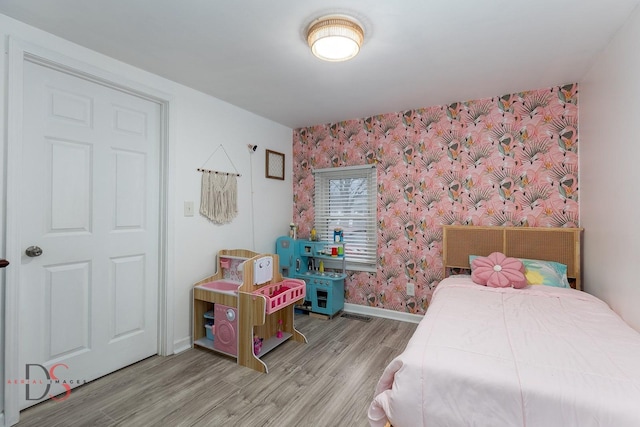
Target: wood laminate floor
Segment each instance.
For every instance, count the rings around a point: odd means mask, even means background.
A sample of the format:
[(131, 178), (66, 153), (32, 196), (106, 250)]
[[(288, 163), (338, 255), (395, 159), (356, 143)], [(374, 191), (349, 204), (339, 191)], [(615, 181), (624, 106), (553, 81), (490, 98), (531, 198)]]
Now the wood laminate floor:
[(234, 360), (202, 349), (192, 349), (170, 357), (154, 356), (73, 390), (68, 399), (63, 402), (47, 401), (23, 411), (18, 426), (239, 426), (307, 426), (368, 426), (366, 413), (376, 384), (386, 365), (403, 350), (417, 325), (388, 319), (374, 318), (369, 322), (341, 317), (324, 320), (296, 314), (296, 327), (308, 338), (308, 345), (289, 341), (263, 357), (269, 368), (269, 374), (262, 374), (236, 364)]

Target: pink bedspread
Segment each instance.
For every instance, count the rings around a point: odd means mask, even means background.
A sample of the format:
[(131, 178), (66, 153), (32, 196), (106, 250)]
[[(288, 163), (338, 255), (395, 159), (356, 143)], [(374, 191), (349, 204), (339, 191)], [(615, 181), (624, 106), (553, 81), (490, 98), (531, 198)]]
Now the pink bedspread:
[(431, 304), (404, 352), (388, 365), (379, 381), (368, 413), (371, 426), (384, 426), (388, 419), (394, 427), (445, 426), (513, 426), (542, 427), (561, 426), (640, 427), (640, 334), (632, 329), (600, 300), (586, 293), (570, 289), (536, 286), (518, 290), (510, 288), (489, 288), (475, 284), (468, 277), (452, 276), (439, 284)]

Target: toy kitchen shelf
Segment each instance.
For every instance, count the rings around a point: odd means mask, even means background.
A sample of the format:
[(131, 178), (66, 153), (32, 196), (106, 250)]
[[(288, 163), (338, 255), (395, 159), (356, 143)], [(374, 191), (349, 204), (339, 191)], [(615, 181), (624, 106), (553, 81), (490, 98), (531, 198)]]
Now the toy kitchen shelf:
[(277, 239), (276, 246), (276, 252), (280, 258), (281, 276), (302, 279), (306, 284), (306, 299), (303, 305), (295, 306), (299, 309), (327, 316), (332, 316), (344, 309), (344, 281), (346, 277), (345, 242), (339, 242), (296, 240), (284, 236)]

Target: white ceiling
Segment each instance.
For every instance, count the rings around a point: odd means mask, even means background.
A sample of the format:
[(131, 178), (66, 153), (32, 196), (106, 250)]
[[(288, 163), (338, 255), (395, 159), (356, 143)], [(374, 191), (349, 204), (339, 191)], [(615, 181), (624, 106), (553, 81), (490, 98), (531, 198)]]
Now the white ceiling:
[[(206, 93), (276, 122), (294, 128), (540, 88), (580, 81), (598, 54), (625, 22), (640, 0), (211, 0), (0, 0), (0, 13), (4, 14), (84, 46)], [(331, 13), (349, 13), (365, 25), (365, 43), (356, 59), (342, 63), (325, 63), (313, 57), (306, 44), (305, 29), (314, 18)]]

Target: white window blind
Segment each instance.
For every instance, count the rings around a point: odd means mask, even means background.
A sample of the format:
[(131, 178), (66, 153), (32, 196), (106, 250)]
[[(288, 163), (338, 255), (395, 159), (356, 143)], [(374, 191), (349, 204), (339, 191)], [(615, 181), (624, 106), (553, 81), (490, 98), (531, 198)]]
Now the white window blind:
[(358, 271), (376, 271), (377, 259), (377, 171), (375, 165), (345, 167), (314, 170), (315, 182), (315, 227), (319, 240), (333, 241), (334, 229), (339, 228), (343, 229), (347, 269)]

